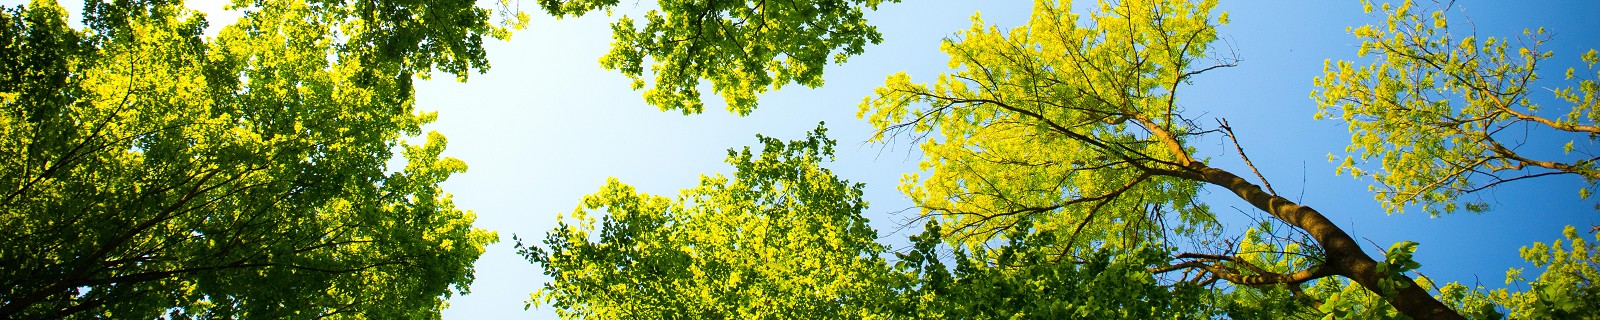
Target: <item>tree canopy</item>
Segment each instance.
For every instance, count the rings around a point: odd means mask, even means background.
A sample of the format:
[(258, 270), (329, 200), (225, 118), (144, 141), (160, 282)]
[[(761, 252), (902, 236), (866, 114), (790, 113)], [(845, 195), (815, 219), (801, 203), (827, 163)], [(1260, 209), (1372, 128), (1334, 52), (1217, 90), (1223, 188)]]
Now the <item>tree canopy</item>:
[[(981, 13), (937, 46), (949, 59), (942, 72), (894, 72), (856, 105), (868, 148), (913, 147), (917, 168), (904, 173), (897, 187), (912, 206), (904, 240), (872, 227), (866, 185), (833, 171), (837, 143), (823, 124), (792, 141), (759, 134), (755, 145), (727, 150), (728, 173), (699, 175), (698, 183), (673, 195), (657, 195), (612, 176), (538, 240), (513, 235), (515, 252), (547, 277), (523, 308), (548, 308), (562, 318), (1125, 318), (1600, 319), (1600, 228), (1569, 227), (1518, 252), (1529, 268), (1510, 268), (1503, 288), (1424, 277), (1420, 242), (1403, 240), (1381, 245), (1343, 221), (1350, 207), (1281, 195), (1249, 155), (1225, 117), (1257, 107), (1197, 108), (1178, 96), (1244, 62), (1223, 43), (1229, 16), (1212, 0), (1067, 1), (1036, 0), (1022, 25), (998, 26)], [(445, 73), (460, 81), (490, 68), (485, 37), (504, 40), (531, 20), (515, 2), (388, 0), (233, 0), (226, 8), (244, 13), (236, 21), (211, 21), (179, 0), (86, 0), (77, 25), (55, 0), (33, 0), (0, 8), (0, 163), (0, 318), (440, 318), (449, 298), (470, 292), (478, 261), (499, 238), (441, 186), (468, 165), (445, 154), (446, 138), (423, 128), (439, 118), (417, 105), (417, 83)], [(1329, 156), (1341, 173), (1366, 180), (1385, 214), (1419, 210), (1437, 218), (1464, 212), (1504, 215), (1477, 194), (1529, 179), (1581, 179), (1574, 193), (1587, 199), (1600, 176), (1596, 144), (1600, 53), (1544, 51), (1552, 32), (1531, 28), (1518, 37), (1483, 35), (1449, 3), (1362, 3), (1379, 23), (1348, 28), (1356, 57), (1326, 61), (1305, 112), (1349, 130), (1349, 143)], [(704, 112), (707, 87), (737, 116), (751, 116), (765, 94), (791, 84), (820, 88), (829, 64), (842, 64), (885, 39), (867, 17), (890, 0), (659, 0), (610, 20), (611, 44), (599, 67), (620, 72), (647, 105), (692, 115)], [(617, 0), (538, 0), (539, 9), (557, 20), (627, 9)], [(1219, 195), (1248, 205), (1249, 224), (1221, 217)], [(610, 124), (568, 136), (640, 130)], [(1560, 80), (1544, 74), (1564, 58), (1569, 66)], [(587, 150), (543, 150), (553, 157)], [(207, 35), (211, 22), (227, 25)]]
[[(1205, 133), (1175, 106), (1178, 87), (1198, 75), (1225, 65), (1196, 65), (1215, 37), (1210, 10), (1216, 2), (1134, 1), (1102, 5), (1081, 28), (1077, 15), (1053, 2), (1040, 1), (1029, 24), (1004, 33), (975, 19), (975, 26), (944, 45), (958, 71), (944, 75), (932, 86), (911, 83), (906, 75), (892, 75), (884, 87), (862, 105), (862, 116), (886, 134), (938, 134), (923, 141), (923, 169), (933, 172), (929, 178), (909, 175), (903, 188), (926, 213), (981, 232), (1024, 219), (1042, 221), (1037, 229), (1069, 233), (1058, 249), (1072, 255), (1081, 236), (1085, 246), (1107, 246), (1165, 237), (1169, 231), (1177, 235), (1207, 228), (1213, 218), (1204, 206), (1192, 202), (1200, 183), (1223, 188), (1290, 227), (1306, 233), (1321, 254), (1301, 267), (1283, 272), (1268, 272), (1228, 252), (1185, 252), (1172, 257), (1183, 262), (1156, 271), (1194, 270), (1239, 286), (1297, 285), (1330, 276), (1346, 276), (1370, 291), (1382, 293), (1400, 311), (1416, 318), (1436, 318), (1454, 314), (1408, 277), (1367, 255), (1351, 236), (1318, 211), (1279, 196), (1231, 172), (1207, 166), (1204, 160), (1195, 158), (1186, 138)], [(972, 241), (987, 242), (1003, 235), (978, 233)]]
[[(842, 180), (818, 164), (831, 156), (834, 142), (826, 139), (820, 127), (805, 139), (786, 143), (774, 138), (759, 137), (763, 146), (757, 155), (748, 148), (729, 151), (728, 163), (737, 168), (733, 176), (703, 176), (698, 187), (682, 191), (675, 199), (640, 193), (612, 178), (596, 193), (585, 197), (582, 205), (571, 214), (574, 224), (563, 223), (546, 237), (545, 247), (517, 244), (529, 260), (544, 265), (546, 274), (561, 281), (549, 283), (534, 296), (534, 304), (551, 303), (563, 317), (656, 319), (682, 317), (709, 318), (864, 318), (887, 292), (882, 285), (887, 265), (877, 254), (884, 250), (860, 213), (867, 207), (861, 199), (861, 185)], [(603, 222), (597, 225), (595, 214), (604, 212)]]
[[(0, 318), (437, 318), (447, 296), (466, 292), (483, 246), (498, 239), (494, 232), (472, 227), (473, 213), (456, 208), (438, 183), (467, 168), (461, 160), (440, 156), (447, 141), (431, 131), (422, 144), (407, 143), (435, 114), (416, 112), (412, 96), (412, 76), (439, 70), (460, 76), (487, 67), (480, 40), (483, 35), (505, 36), (505, 28), (487, 22), (487, 11), (468, 2), (444, 3), (268, 1), (238, 2), (249, 13), (214, 37), (202, 36), (205, 15), (185, 8), (180, 1), (89, 1), (84, 11), (85, 30), (68, 26), (65, 10), (50, 0), (0, 10), (0, 115), (0, 161), (5, 161), (0, 238)], [(388, 167), (398, 149), (402, 167)]]
[[(703, 176), (698, 187), (685, 190), (675, 199), (639, 193), (614, 179), (592, 195), (537, 246), (518, 242), (521, 253), (554, 280), (535, 293), (530, 305), (552, 305), (563, 318), (681, 318), (1005, 318), (1019, 314), (1050, 317), (1101, 318), (1155, 317), (1182, 313), (1201, 319), (1212, 310), (1200, 301), (1206, 291), (1195, 285), (1173, 290), (1152, 280), (1144, 265), (1159, 260), (1161, 248), (1140, 247), (1137, 255), (1113, 257), (1110, 250), (1097, 252), (1082, 264), (1047, 263), (1060, 257), (1035, 246), (1053, 241), (1050, 235), (1028, 235), (1028, 225), (1018, 226), (1011, 242), (997, 249), (958, 247), (946, 258), (937, 222), (913, 239), (914, 249), (897, 255), (893, 267), (883, 258), (888, 253), (862, 215), (861, 185), (837, 178), (820, 163), (832, 157), (834, 145), (821, 126), (801, 140), (786, 142), (762, 136), (759, 155), (749, 149), (729, 150), (728, 162), (736, 169), (732, 177)], [(945, 267), (947, 259), (954, 259), (954, 271)]]
[[(1600, 52), (1592, 48), (1579, 56), (1588, 70), (1580, 73), (1575, 67), (1564, 70), (1566, 83), (1542, 83), (1538, 66), (1556, 55), (1538, 48), (1551, 37), (1543, 28), (1525, 31), (1521, 38), (1481, 37), (1452, 23), (1444, 8), (1423, 15), (1410, 1), (1397, 5), (1383, 4), (1381, 9), (1388, 18), (1383, 24), (1350, 28), (1352, 33), (1363, 41), (1357, 54), (1374, 56), (1372, 64), (1363, 67), (1352, 61), (1329, 61), (1312, 97), (1320, 103), (1318, 117), (1337, 117), (1348, 124), (1352, 135), (1348, 150), (1356, 155), (1345, 158), (1342, 167), (1353, 175), (1372, 177), (1378, 190), (1374, 196), (1391, 212), (1413, 204), (1434, 215), (1462, 210), (1481, 212), (1489, 209), (1480, 202), (1458, 203), (1459, 196), (1511, 181), (1553, 175), (1577, 175), (1593, 186), (1600, 178), (1596, 168), (1597, 157), (1585, 148), (1596, 143), (1599, 82), (1587, 76), (1600, 61)], [(1542, 144), (1528, 145), (1529, 140), (1565, 141), (1559, 153)], [(1538, 99), (1539, 84), (1547, 84), (1555, 99)], [(1557, 134), (1551, 137), (1532, 136), (1529, 126)], [(1366, 162), (1376, 159), (1379, 165), (1374, 171)], [(1592, 191), (1585, 188), (1577, 191), (1585, 197)]]
[[(830, 62), (843, 63), (851, 56), (860, 54), (867, 45), (882, 42), (881, 34), (864, 20), (864, 11), (876, 9), (885, 0), (756, 1), (736, 0), (657, 0), (658, 9), (645, 12), (642, 23), (624, 14), (612, 26), (614, 42), (610, 51), (600, 59), (602, 67), (621, 72), (631, 79), (634, 90), (644, 89), (645, 102), (664, 110), (679, 110), (686, 114), (700, 114), (704, 105), (699, 87), (702, 80), (709, 81), (714, 92), (725, 99), (728, 111), (745, 116), (757, 107), (757, 95), (792, 83), (813, 87), (822, 86), (824, 69)], [(579, 16), (604, 8), (609, 15), (618, 0), (539, 0), (540, 7), (555, 17)], [(652, 60), (648, 75), (644, 67), (646, 58)]]

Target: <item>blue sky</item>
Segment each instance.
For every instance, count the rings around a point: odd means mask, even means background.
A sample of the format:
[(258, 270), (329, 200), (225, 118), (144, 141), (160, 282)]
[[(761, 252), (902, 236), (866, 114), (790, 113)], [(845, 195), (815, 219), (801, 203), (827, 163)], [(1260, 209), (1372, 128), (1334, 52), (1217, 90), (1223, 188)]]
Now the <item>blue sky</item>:
[[(695, 185), (701, 174), (726, 173), (731, 169), (722, 162), (728, 148), (755, 144), (755, 133), (793, 140), (825, 120), (831, 137), (840, 141), (836, 162), (826, 165), (843, 178), (867, 184), (868, 214), (886, 243), (901, 243), (908, 232), (891, 233), (916, 212), (896, 189), (902, 174), (916, 169), (918, 153), (908, 144), (879, 145), (862, 143), (871, 135), (870, 126), (854, 118), (858, 104), (892, 72), (906, 71), (917, 81), (928, 81), (947, 68), (947, 57), (938, 50), (939, 40), (969, 26), (969, 16), (980, 10), (986, 22), (1005, 28), (1021, 25), (1031, 11), (1031, 1), (917, 1), (886, 5), (868, 16), (887, 39), (843, 65), (829, 66), (823, 88), (790, 87), (761, 97), (761, 107), (745, 118), (722, 112), (720, 98), (710, 97), (705, 114), (686, 116), (649, 107), (621, 74), (600, 69), (597, 61), (610, 45), (610, 17), (600, 14), (557, 20), (539, 13), (532, 0), (522, 4), (534, 21), (509, 42), (487, 42), (492, 69), (461, 84), (446, 76), (418, 83), (417, 102), (420, 109), (439, 111), (438, 121), (427, 127), (450, 138), (446, 155), (464, 159), (471, 168), (444, 183), (459, 207), (477, 212), (479, 227), (498, 231), (503, 241), (490, 247), (479, 262), (472, 294), (451, 298), (446, 319), (554, 318), (550, 310), (523, 310), (524, 302), (548, 278), (511, 248), (511, 234), (538, 241), (554, 225), (556, 214), (573, 211), (582, 195), (594, 192), (612, 176), (649, 193), (671, 195)], [(1381, 17), (1364, 14), (1358, 1), (1223, 1), (1218, 10), (1230, 11), (1231, 25), (1222, 26), (1220, 47), (1241, 57), (1240, 66), (1209, 72), (1179, 91), (1181, 105), (1204, 124), (1219, 116), (1230, 121), (1246, 151), (1279, 192), (1322, 211), (1353, 235), (1384, 247), (1401, 240), (1420, 241), (1421, 271), (1438, 280), (1502, 286), (1506, 268), (1523, 266), (1516, 249), (1532, 242), (1556, 240), (1562, 227), (1600, 224), (1594, 201), (1577, 199), (1582, 180), (1564, 176), (1512, 183), (1473, 196), (1494, 205), (1493, 212), (1431, 218), (1419, 212), (1386, 216), (1367, 190), (1368, 182), (1335, 175), (1327, 154), (1341, 154), (1350, 134), (1342, 122), (1312, 120), (1316, 105), (1308, 96), (1325, 59), (1351, 59), (1359, 42), (1345, 31), (1346, 26), (1381, 23)], [(1458, 1), (1482, 35), (1511, 36), (1526, 28), (1545, 26), (1556, 35), (1546, 48), (1557, 53), (1545, 76), (1557, 77), (1587, 48), (1600, 48), (1600, 1)], [(1193, 145), (1217, 167), (1240, 173), (1247, 171), (1222, 136), (1210, 136)], [(1217, 214), (1232, 221), (1247, 221), (1237, 210), (1254, 211), (1227, 193), (1211, 187), (1203, 197)], [(212, 13), (213, 31), (233, 18), (215, 0), (190, 3)], [(647, 11), (650, 1), (622, 1), (617, 15)], [(0, 0), (12, 6), (22, 0)], [(67, 0), (69, 9), (82, 4)]]

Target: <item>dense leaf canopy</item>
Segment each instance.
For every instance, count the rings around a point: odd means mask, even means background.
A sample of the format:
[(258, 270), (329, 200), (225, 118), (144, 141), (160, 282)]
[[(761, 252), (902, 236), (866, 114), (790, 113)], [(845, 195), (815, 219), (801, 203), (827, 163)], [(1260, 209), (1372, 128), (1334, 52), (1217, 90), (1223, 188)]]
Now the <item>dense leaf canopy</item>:
[(895, 74), (862, 105), (859, 115), (882, 132), (874, 139), (885, 140), (901, 134), (921, 137), (923, 156), (920, 168), (928, 174), (909, 173), (901, 187), (924, 212), (950, 221), (952, 239), (982, 244), (1019, 220), (1035, 220), (1034, 228), (1064, 232), (1069, 247), (1105, 243), (1128, 247), (1162, 234), (1168, 216), (1182, 231), (1203, 228), (1214, 222), (1204, 206), (1192, 202), (1199, 184), (1153, 173), (1147, 168), (1178, 163), (1178, 159), (1158, 137), (1140, 129), (1143, 125), (1180, 132), (1191, 126), (1174, 117), (1174, 93), (1184, 78), (1199, 72), (1192, 66), (1216, 35), (1207, 12), (1215, 2), (1200, 3), (1196, 8), (1183, 3), (1162, 4), (1136, 3), (1104, 7), (1081, 27), (1077, 15), (1050, 2), (1040, 2), (1027, 26), (1004, 31), (989, 26), (975, 15), (972, 26), (941, 46), (959, 71), (940, 76), (934, 85), (912, 83), (908, 74)]
[[(861, 184), (841, 180), (819, 164), (832, 156), (833, 144), (819, 127), (803, 140), (785, 142), (762, 136), (759, 155), (747, 148), (729, 152), (728, 163), (735, 167), (733, 177), (709, 176), (674, 199), (640, 193), (613, 178), (549, 233), (541, 246), (518, 243), (521, 253), (553, 279), (534, 295), (531, 305), (550, 305), (566, 318), (670, 319), (685, 316), (699, 318), (959, 318), (992, 319), (1020, 315), (1079, 318), (1120, 318), (1171, 315), (1196, 318), (1215, 313), (1202, 301), (1208, 290), (1187, 284), (1175, 290), (1154, 280), (1144, 266), (1162, 261), (1164, 248), (1141, 247), (1138, 255), (1113, 257), (1111, 250), (1100, 251), (1081, 264), (1046, 263), (1061, 256), (1037, 249), (1053, 237), (1028, 235), (1024, 224), (1010, 243), (994, 250), (956, 248), (948, 258), (937, 223), (913, 239), (915, 250), (899, 254), (892, 268), (883, 257), (888, 253), (860, 213), (867, 207), (861, 199)], [(945, 259), (953, 258), (956, 268), (946, 268)]]
[[(659, 9), (647, 11), (641, 21), (625, 15), (612, 24), (614, 42), (610, 51), (599, 60), (604, 68), (620, 71), (632, 79), (634, 90), (647, 88), (646, 76), (654, 75), (644, 94), (645, 102), (664, 110), (679, 110), (686, 114), (700, 113), (705, 105), (699, 87), (702, 80), (709, 81), (714, 93), (724, 98), (730, 112), (746, 116), (757, 107), (757, 95), (793, 83), (813, 87), (822, 86), (824, 67), (830, 63), (843, 63), (848, 57), (862, 53), (866, 45), (882, 42), (881, 34), (864, 19), (864, 11), (876, 9), (884, 0), (749, 1), (744, 0), (658, 0)], [(578, 16), (604, 8), (609, 14), (619, 0), (540, 0), (539, 4), (548, 13), (557, 17)], [(644, 66), (647, 58), (652, 60), (648, 75)]]
[[(1228, 17), (1213, 0), (1102, 0), (1074, 11), (1071, 1), (1037, 0), (1025, 25), (1001, 29), (974, 13), (971, 25), (940, 43), (950, 69), (919, 84), (909, 73), (895, 73), (860, 103), (857, 116), (875, 131), (870, 143), (916, 143), (919, 169), (905, 174), (899, 188), (916, 207), (922, 229), (905, 241), (885, 240), (867, 221), (866, 188), (828, 170), (835, 146), (822, 125), (793, 142), (758, 135), (758, 146), (727, 150), (731, 174), (706, 175), (674, 196), (651, 195), (611, 177), (536, 244), (516, 237), (518, 253), (550, 277), (524, 307), (550, 307), (563, 318), (1095, 318), (1600, 319), (1600, 239), (1568, 226), (1557, 241), (1533, 243), (1519, 253), (1533, 268), (1508, 271), (1505, 289), (1436, 282), (1418, 272), (1420, 243), (1400, 240), (1384, 249), (1333, 222), (1342, 212), (1325, 212), (1279, 195), (1248, 157), (1225, 119), (1184, 109), (1181, 89), (1240, 61), (1213, 48)], [(489, 67), (484, 37), (506, 39), (529, 21), (513, 1), (499, 1), (497, 11), (467, 0), (234, 0), (228, 8), (244, 12), (237, 21), (210, 21), (178, 0), (87, 0), (78, 26), (54, 0), (0, 8), (0, 169), (0, 318), (438, 318), (447, 298), (468, 292), (476, 261), (499, 236), (473, 226), (475, 214), (459, 209), (439, 185), (467, 165), (444, 154), (445, 136), (422, 129), (437, 116), (416, 110), (413, 81), (447, 73), (461, 81)], [(1600, 133), (1598, 51), (1581, 52), (1560, 81), (1543, 76), (1541, 66), (1569, 53), (1540, 50), (1550, 33), (1531, 29), (1517, 39), (1478, 35), (1444, 3), (1427, 9), (1408, 2), (1366, 6), (1384, 21), (1348, 29), (1361, 43), (1354, 61), (1328, 61), (1315, 83), (1316, 117), (1343, 122), (1352, 134), (1339, 172), (1372, 179), (1375, 197), (1389, 213), (1417, 207), (1431, 215), (1493, 209), (1464, 196), (1523, 179), (1571, 175), (1585, 180), (1584, 198), (1600, 179), (1600, 156), (1589, 153)], [(615, 18), (601, 67), (622, 72), (649, 105), (689, 115), (703, 112), (707, 86), (738, 116), (757, 109), (760, 94), (791, 84), (821, 87), (824, 70), (884, 40), (865, 15), (890, 0), (657, 0), (652, 11)], [(618, 0), (538, 0), (539, 8), (558, 19), (618, 9)], [(1252, 207), (1253, 226), (1228, 226), (1212, 212), (1207, 193), (1236, 197)], [(1202, 156), (1236, 152), (1242, 163), (1227, 166)], [(1210, 153), (1200, 137), (1225, 138), (1229, 148)], [(213, 36), (203, 33), (211, 22), (227, 25)]]
[[(474, 261), (497, 235), (471, 226), (474, 215), (456, 208), (437, 184), (467, 168), (462, 161), (441, 156), (446, 139), (430, 132), (422, 144), (404, 143), (435, 116), (413, 110), (412, 75), (439, 70), (465, 76), (469, 69), (486, 67), (479, 37), (503, 29), (486, 23), (486, 11), (466, 2), (452, 5), (391, 2), (345, 4), (293, 0), (241, 2), (249, 13), (214, 37), (203, 37), (204, 17), (174, 1), (91, 1), (85, 9), (87, 30), (69, 28), (65, 11), (51, 0), (0, 9), (0, 95), (0, 159), (7, 170), (1, 171), (0, 229), (0, 318), (436, 318), (446, 296), (467, 291)], [(387, 167), (397, 148), (404, 167)], [(420, 25), (410, 15), (421, 15), (440, 25)]]
[[(818, 129), (805, 139), (787, 143), (761, 136), (762, 148), (756, 155), (749, 148), (729, 152), (728, 163), (737, 168), (733, 177), (705, 176), (696, 188), (685, 190), (675, 199), (639, 193), (612, 178), (599, 192), (585, 197), (583, 205), (572, 213), (573, 225), (563, 220), (557, 229), (549, 233), (543, 247), (524, 246), (523, 255), (544, 267), (545, 273), (555, 279), (534, 296), (534, 303), (552, 303), (563, 317), (659, 319), (680, 317), (707, 318), (862, 318), (871, 315), (880, 298), (888, 293), (883, 285), (888, 265), (876, 255), (884, 250), (860, 213), (867, 207), (861, 199), (861, 185), (841, 180), (818, 163), (832, 156), (833, 143)], [(590, 210), (604, 210), (603, 222), (598, 225)]]

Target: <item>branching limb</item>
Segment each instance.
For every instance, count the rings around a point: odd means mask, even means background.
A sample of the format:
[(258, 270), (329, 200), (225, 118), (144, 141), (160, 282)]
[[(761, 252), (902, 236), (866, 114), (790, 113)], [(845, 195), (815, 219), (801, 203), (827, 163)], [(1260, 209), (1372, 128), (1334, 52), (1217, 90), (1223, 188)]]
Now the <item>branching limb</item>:
[(1236, 150), (1244, 162), (1258, 178), (1268, 192), (1275, 196), (1278, 195), (1270, 184), (1259, 171), (1244, 151), (1238, 141), (1231, 127), (1228, 123), (1226, 119), (1219, 119), (1218, 120), (1219, 125), (1222, 130), (1228, 137), (1234, 145)]
[[(1217, 275), (1232, 283), (1240, 285), (1255, 286), (1274, 284), (1288, 284), (1295, 285), (1324, 277), (1335, 275), (1320, 264), (1300, 271), (1286, 274), (1270, 272), (1235, 256), (1192, 253), (1182, 253), (1176, 257), (1180, 259), (1194, 259), (1187, 262), (1199, 262), (1188, 266), (1201, 268)], [(1220, 263), (1224, 261), (1234, 265), (1241, 266), (1255, 274), (1243, 274), (1234, 268)]]

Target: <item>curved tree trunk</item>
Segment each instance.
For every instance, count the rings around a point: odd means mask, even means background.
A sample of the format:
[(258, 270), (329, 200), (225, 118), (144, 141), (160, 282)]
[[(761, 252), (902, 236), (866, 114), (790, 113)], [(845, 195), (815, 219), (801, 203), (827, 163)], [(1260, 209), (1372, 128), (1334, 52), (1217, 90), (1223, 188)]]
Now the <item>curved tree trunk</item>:
[[(1191, 171), (1174, 174), (1180, 177), (1205, 182), (1226, 188), (1242, 199), (1290, 225), (1306, 231), (1325, 250), (1326, 258), (1324, 268), (1331, 268), (1332, 274), (1348, 277), (1372, 292), (1381, 294), (1380, 280), (1385, 276), (1376, 269), (1378, 262), (1362, 251), (1352, 237), (1320, 213), (1310, 207), (1297, 204), (1285, 198), (1264, 192), (1260, 187), (1230, 172), (1206, 166), (1198, 162), (1191, 162), (1187, 165)], [(1402, 280), (1402, 288), (1396, 288), (1396, 294), (1384, 298), (1401, 313), (1416, 319), (1465, 319), (1430, 295), (1426, 289), (1422, 288), (1411, 278), (1401, 274), (1395, 280)]]

